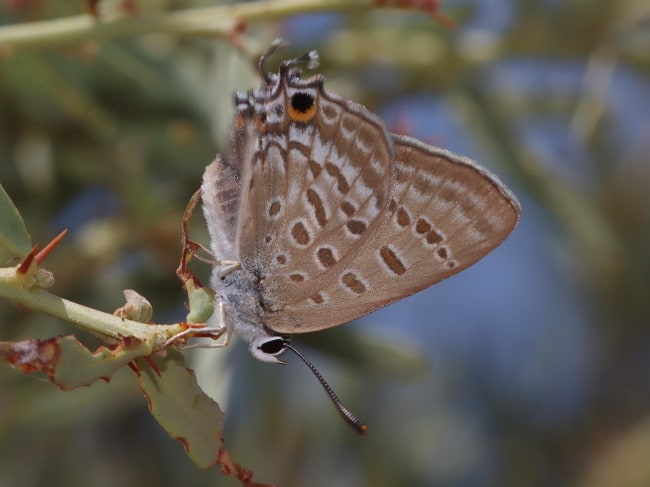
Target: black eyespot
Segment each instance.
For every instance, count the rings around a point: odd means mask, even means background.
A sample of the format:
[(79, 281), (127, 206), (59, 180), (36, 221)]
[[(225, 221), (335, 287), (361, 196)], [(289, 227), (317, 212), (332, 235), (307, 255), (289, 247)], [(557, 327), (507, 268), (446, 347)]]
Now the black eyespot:
[(314, 99), (310, 94), (298, 92), (293, 95), (291, 99), (291, 104), (292, 108), (298, 112), (303, 113), (307, 112), (314, 104)]
[(262, 344), (259, 348), (261, 351), (269, 355), (274, 355), (279, 353), (284, 350), (285, 346), (285, 340), (279, 336), (278, 338), (272, 339)]

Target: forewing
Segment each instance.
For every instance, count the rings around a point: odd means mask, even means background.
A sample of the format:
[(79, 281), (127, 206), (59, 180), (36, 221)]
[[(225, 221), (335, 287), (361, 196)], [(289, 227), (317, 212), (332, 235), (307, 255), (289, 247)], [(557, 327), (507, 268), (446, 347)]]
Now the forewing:
[(388, 209), (383, 216), (381, 223), (348, 265), (337, 273), (337, 279), (303, 301), (285, 306), (280, 312), (270, 313), (264, 318), (267, 325), (277, 332), (288, 333), (308, 332), (330, 327), (352, 320), (417, 292), (467, 268), (499, 245), (514, 228), (519, 220), (520, 208), (514, 196), (497, 178), (467, 159), (452, 154), (446, 151), (428, 146), (410, 138), (394, 135), (393, 139), (396, 151), (395, 171), (396, 178)]

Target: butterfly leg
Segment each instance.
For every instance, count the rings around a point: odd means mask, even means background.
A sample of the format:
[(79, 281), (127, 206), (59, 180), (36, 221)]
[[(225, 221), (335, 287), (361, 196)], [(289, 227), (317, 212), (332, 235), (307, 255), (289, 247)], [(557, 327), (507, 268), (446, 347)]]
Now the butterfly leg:
[(241, 265), (239, 261), (220, 261), (219, 264), (221, 268), (218, 274), (219, 278), (222, 279), (236, 270), (240, 269)]
[(206, 338), (210, 338), (216, 341), (223, 337), (223, 340), (217, 343), (197, 343), (189, 345), (185, 344), (179, 345), (179, 348), (184, 350), (198, 348), (223, 348), (228, 346), (232, 335), (232, 328), (226, 325), (223, 303), (219, 301), (219, 325), (212, 327), (191, 327), (173, 336), (165, 342), (165, 347), (172, 344), (180, 339), (185, 339), (197, 337)]

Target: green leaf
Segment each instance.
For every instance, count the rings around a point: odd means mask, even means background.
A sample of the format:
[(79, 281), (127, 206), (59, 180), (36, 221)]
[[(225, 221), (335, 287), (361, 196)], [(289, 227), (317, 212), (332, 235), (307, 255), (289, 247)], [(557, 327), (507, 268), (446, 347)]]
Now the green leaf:
[(43, 340), (27, 340), (20, 342), (0, 342), (0, 359), (21, 370), (27, 374), (37, 371), (44, 373), (55, 384), (63, 390), (67, 390), (82, 386), (87, 386), (99, 379), (109, 381), (114, 372), (134, 359), (151, 353), (150, 347), (137, 339), (128, 339), (112, 348), (101, 346), (94, 353), (89, 350), (73, 336), (70, 335)]
[[(185, 367), (184, 356), (172, 348), (166, 350), (166, 358), (138, 359), (137, 363), (139, 368), (138, 379), (140, 387), (148, 400), (150, 412), (170, 436), (181, 441), (189, 457), (201, 468), (208, 468), (218, 463), (222, 440), (222, 432), (223, 414), (218, 404), (200, 389), (193, 371)], [(154, 362), (156, 370), (149, 363)]]
[(6, 191), (0, 183), (0, 245), (4, 246), (14, 255), (22, 258), (26, 256), (32, 248), (32, 243), (31, 238), (19, 213)]
[(125, 297), (126, 304), (116, 310), (114, 314), (118, 317), (135, 321), (146, 323), (151, 320), (153, 313), (152, 305), (147, 299), (135, 291), (127, 288), (123, 293)]

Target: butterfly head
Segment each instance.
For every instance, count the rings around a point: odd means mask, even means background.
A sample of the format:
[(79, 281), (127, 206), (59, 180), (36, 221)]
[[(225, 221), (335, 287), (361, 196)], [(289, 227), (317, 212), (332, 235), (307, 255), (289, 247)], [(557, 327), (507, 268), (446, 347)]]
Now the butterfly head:
[(284, 365), (287, 363), (279, 358), (287, 349), (288, 339), (280, 336), (259, 336), (251, 341), (249, 347), (251, 354), (257, 359), (264, 362)]

